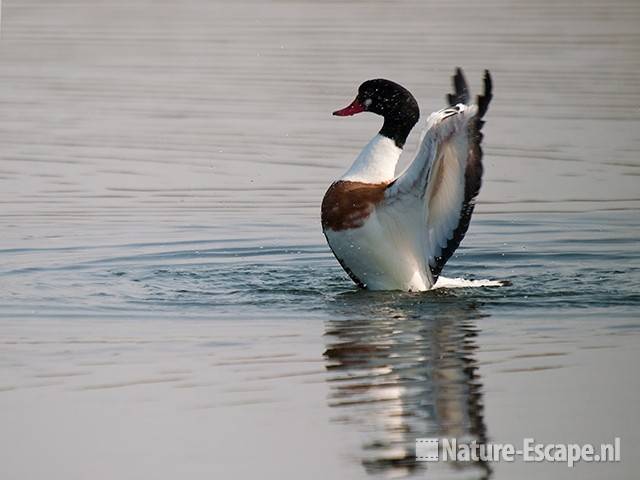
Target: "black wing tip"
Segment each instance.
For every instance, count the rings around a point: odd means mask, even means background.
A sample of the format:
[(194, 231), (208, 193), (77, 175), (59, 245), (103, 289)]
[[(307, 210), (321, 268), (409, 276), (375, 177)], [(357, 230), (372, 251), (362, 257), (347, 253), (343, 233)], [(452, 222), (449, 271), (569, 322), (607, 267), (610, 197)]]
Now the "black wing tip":
[(492, 91), (493, 89), (493, 82), (492, 77), (488, 69), (485, 69), (483, 78), (484, 90), (483, 95), (478, 95), (477, 99), (478, 111), (478, 118), (482, 118), (484, 116), (493, 97)]
[[(454, 106), (460, 103), (465, 104), (469, 104), (469, 88), (463, 71), (461, 67), (456, 67), (454, 76), (452, 78), (453, 87), (454, 93), (448, 94), (446, 98), (450, 106)], [(477, 102), (479, 109), (479, 113), (478, 117), (482, 119), (488, 108), (488, 106), (492, 99), (493, 82), (491, 74), (489, 70), (485, 68), (483, 77), (484, 91), (482, 95), (478, 95)]]
[(454, 93), (447, 95), (447, 100), (450, 106), (454, 106), (460, 103), (464, 104), (468, 104), (469, 100), (469, 92), (468, 85), (463, 72), (460, 67), (456, 67), (454, 76), (452, 78)]

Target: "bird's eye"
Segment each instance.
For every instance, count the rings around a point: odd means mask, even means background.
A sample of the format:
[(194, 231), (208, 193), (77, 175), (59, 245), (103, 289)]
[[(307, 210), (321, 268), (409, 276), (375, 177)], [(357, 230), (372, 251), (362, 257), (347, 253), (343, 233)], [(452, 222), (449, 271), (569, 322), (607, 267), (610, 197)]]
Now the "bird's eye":
[(364, 100), (363, 105), (366, 107), (364, 108), (368, 108), (373, 102), (371, 98), (368, 98)]

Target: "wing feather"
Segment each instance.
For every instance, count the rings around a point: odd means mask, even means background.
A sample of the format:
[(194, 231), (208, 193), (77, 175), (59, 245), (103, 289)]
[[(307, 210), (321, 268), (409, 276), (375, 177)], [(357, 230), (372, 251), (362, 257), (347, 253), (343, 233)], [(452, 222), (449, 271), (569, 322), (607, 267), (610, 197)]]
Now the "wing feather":
[(425, 265), (431, 274), (433, 282), (437, 280), (446, 262), (453, 254), (466, 234), (479, 190), (483, 171), (481, 142), (483, 137), (481, 130), (484, 123), (482, 119), (492, 98), (492, 83), (490, 73), (485, 70), (483, 94), (478, 96), (476, 105), (468, 105), (469, 95), (467, 83), (461, 70), (457, 69), (453, 79), (454, 93), (447, 96), (451, 106), (432, 114), (429, 118), (415, 159), (409, 166), (387, 189), (384, 202), (394, 206), (396, 210), (423, 208), (424, 228), (419, 232)]

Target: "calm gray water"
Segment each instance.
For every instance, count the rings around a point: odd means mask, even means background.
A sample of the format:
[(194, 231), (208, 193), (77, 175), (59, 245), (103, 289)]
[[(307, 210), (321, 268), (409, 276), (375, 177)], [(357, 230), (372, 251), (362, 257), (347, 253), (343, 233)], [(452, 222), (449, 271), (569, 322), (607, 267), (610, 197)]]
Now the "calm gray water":
[[(638, 471), (640, 381), (635, 369), (640, 359), (640, 32), (640, 5), (637, 1), (341, 2), (268, 1), (244, 2), (131, 2), (5, 0), (2, 5), (0, 56), (0, 460), (2, 479), (359, 478), (633, 478)], [(406, 85), (420, 101), (424, 116), (443, 105), (454, 67), (461, 65), (475, 88), (485, 67), (495, 78), (495, 100), (486, 120), (485, 181), (469, 234), (443, 273), (448, 278), (508, 280), (505, 287), (445, 288), (420, 294), (358, 292), (332, 257), (319, 228), (319, 206), (323, 193), (379, 127), (376, 116), (337, 119), (329, 114), (351, 100), (360, 81), (385, 76)], [(527, 436), (543, 442), (607, 443), (620, 436), (622, 462), (606, 464), (497, 463), (423, 464), (413, 458), (416, 437), (449, 437), (518, 444)], [(410, 138), (404, 160), (410, 161), (417, 141), (417, 131)]]

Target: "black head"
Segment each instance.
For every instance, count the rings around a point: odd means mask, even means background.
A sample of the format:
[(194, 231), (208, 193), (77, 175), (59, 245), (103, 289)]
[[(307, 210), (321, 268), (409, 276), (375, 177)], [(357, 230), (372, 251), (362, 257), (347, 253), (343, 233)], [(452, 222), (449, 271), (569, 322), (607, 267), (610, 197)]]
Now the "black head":
[(416, 100), (409, 91), (397, 83), (383, 79), (367, 80), (359, 86), (357, 98), (348, 106), (332, 113), (338, 116), (349, 116), (366, 111), (378, 114), (384, 117), (384, 124), (379, 133), (394, 140), (397, 146), (402, 148), (410, 131), (419, 119), (419, 108)]

